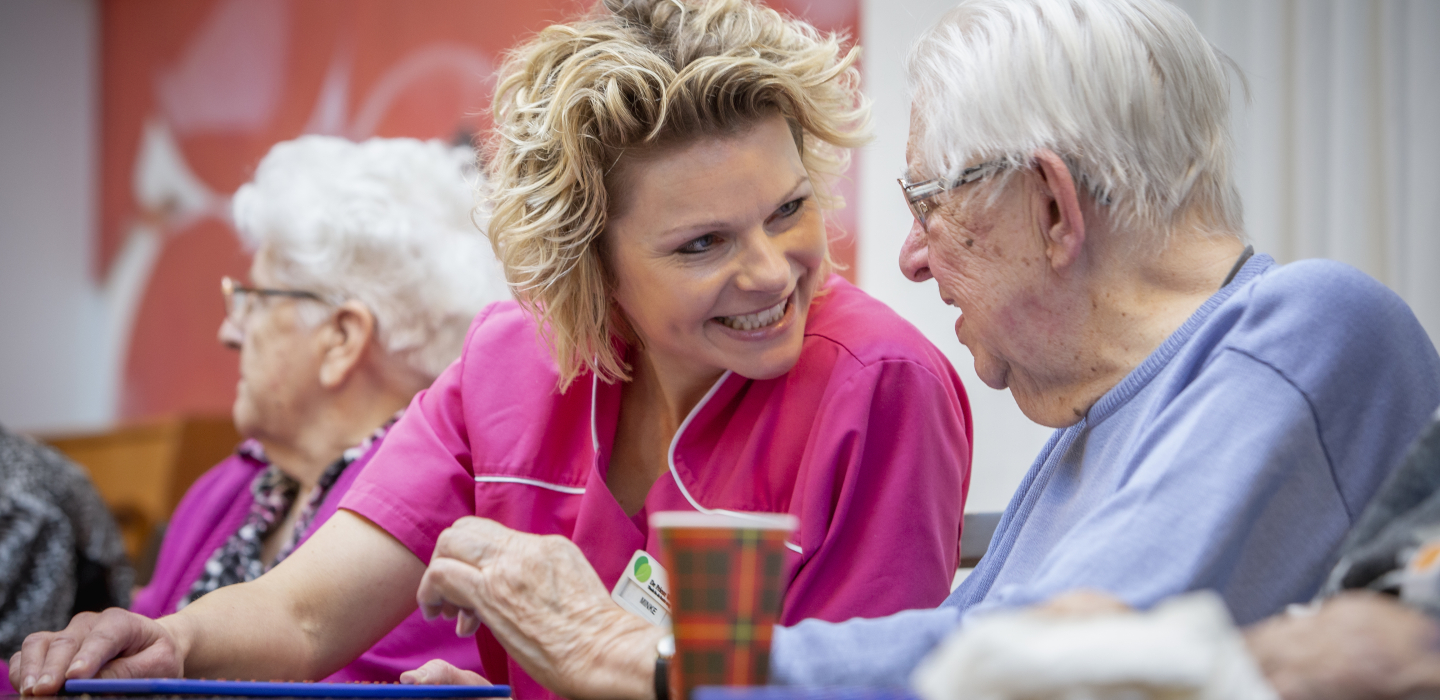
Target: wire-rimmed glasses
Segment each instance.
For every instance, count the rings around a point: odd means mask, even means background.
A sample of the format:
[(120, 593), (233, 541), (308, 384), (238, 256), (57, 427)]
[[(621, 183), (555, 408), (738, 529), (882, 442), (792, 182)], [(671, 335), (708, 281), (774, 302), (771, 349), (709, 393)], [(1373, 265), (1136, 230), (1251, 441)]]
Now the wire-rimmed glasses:
[(981, 179), (993, 173), (1003, 167), (1003, 162), (992, 161), (965, 169), (956, 178), (936, 178), (916, 183), (907, 183), (904, 178), (897, 178), (907, 203), (916, 221), (927, 230), (927, 215), (938, 206), (930, 200), (944, 192)]
[(221, 278), (221, 290), (224, 297), (227, 319), (238, 328), (243, 327), (243, 321), (254, 305), (254, 300), (264, 297), (276, 296), (317, 301), (323, 303), (330, 303), (325, 298), (314, 292), (298, 290), (252, 287), (241, 285), (227, 275)]

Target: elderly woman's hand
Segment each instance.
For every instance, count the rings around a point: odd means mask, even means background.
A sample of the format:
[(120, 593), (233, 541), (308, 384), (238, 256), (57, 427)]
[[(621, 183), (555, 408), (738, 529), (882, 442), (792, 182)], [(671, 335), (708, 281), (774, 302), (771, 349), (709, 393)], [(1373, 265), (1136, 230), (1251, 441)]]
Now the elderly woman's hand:
[(1357, 700), (1440, 696), (1440, 625), (1422, 613), (1404, 607), (1389, 598), (1366, 592), (1351, 592), (1327, 601), (1312, 615), (1277, 615), (1246, 630), (1246, 642), (1269, 682), (1284, 700)]
[(477, 673), (459, 668), (442, 659), (433, 659), (417, 669), (402, 673), (399, 680), (403, 684), (430, 685), (492, 685), (489, 681)]
[(472, 635), (482, 620), (518, 664), (533, 678), (556, 693), (569, 698), (652, 698), (656, 644), (666, 633), (616, 606), (577, 545), (562, 537), (524, 534), (485, 519), (470, 517), (460, 519), (442, 534), (416, 597), (427, 618), (439, 616), (457, 620), (457, 634)]

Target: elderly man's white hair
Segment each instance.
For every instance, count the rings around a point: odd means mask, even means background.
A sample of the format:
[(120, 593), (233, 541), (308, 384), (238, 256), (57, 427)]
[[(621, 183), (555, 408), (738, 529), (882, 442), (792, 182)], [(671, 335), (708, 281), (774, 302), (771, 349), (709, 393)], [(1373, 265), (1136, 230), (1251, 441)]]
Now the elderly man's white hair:
[(253, 180), (239, 189), (232, 200), (235, 224), (247, 246), (264, 252), (277, 280), (285, 286), (314, 292), (337, 303), (352, 299), (361, 302), (375, 315), (378, 342), (402, 366), (422, 376), (428, 383), (460, 354), (470, 320), (488, 303), (509, 297), (502, 271), (480, 229), (486, 224), (486, 211), (476, 206), (479, 181), (472, 150), (410, 139), (373, 139), (360, 143), (324, 136), (307, 136), (275, 145), (259, 164)]
[(1163, 0), (964, 0), (916, 42), (907, 65), (915, 102), (918, 151), (933, 177), (953, 177), (966, 167), (997, 160), (1023, 167), (1038, 149), (1047, 148), (1064, 157), (1080, 184), (1101, 202), (1109, 202), (1108, 214), (1118, 226), (1155, 235), (1147, 241), (1162, 244), (1176, 227), (1190, 220), (1208, 229), (1244, 238), (1240, 197), (1233, 181), (1226, 58), (1209, 44), (1183, 10)]

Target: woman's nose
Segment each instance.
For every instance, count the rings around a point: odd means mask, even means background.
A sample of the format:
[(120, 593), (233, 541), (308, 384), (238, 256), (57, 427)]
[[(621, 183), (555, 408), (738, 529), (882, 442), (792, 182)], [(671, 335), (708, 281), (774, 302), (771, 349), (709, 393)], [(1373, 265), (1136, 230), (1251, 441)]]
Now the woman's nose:
[(743, 268), (739, 277), (739, 286), (746, 291), (783, 292), (787, 290), (791, 280), (791, 265), (787, 254), (785, 236), (772, 236), (761, 233), (747, 237), (746, 251), (742, 259)]
[(240, 349), (243, 338), (242, 332), (236, 324), (227, 316), (222, 322), (218, 330), (217, 337), (218, 341), (224, 346), (231, 349)]
[(928, 265), (928, 234), (918, 220), (912, 220), (912, 225), (901, 250), (899, 261), (902, 271), (909, 280), (916, 282), (922, 282), (932, 278), (931, 272)]

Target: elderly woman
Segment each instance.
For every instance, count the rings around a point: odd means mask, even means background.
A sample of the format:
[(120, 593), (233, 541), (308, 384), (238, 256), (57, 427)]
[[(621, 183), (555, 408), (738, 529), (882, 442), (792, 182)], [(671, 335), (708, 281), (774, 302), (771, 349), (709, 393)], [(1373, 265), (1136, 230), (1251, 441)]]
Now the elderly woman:
[[(786, 683), (904, 686), (915, 663), (968, 615), (1039, 603), (1074, 588), (1098, 589), (1142, 608), (1174, 593), (1203, 588), (1218, 590), (1239, 622), (1251, 623), (1316, 593), (1334, 559), (1340, 540), (1440, 401), (1440, 357), (1406, 305), (1372, 278), (1339, 263), (1311, 260), (1281, 267), (1247, 248), (1232, 174), (1227, 82), (1222, 59), (1180, 9), (1162, 0), (976, 0), (964, 2), (921, 38), (908, 64), (915, 96), (904, 194), (916, 218), (899, 262), (911, 280), (936, 279), (942, 300), (963, 310), (955, 334), (974, 354), (977, 374), (995, 389), (1008, 389), (1031, 420), (1057, 429), (1005, 512), (986, 557), (940, 608), (835, 624), (814, 620), (776, 631), (771, 678)], [(649, 697), (659, 632), (633, 633), (567, 543), (510, 532), (497, 523), (471, 520), (445, 536), (420, 591), (429, 612), (480, 618), (536, 673), (569, 697)], [(512, 594), (515, 570), (566, 583)], [(603, 654), (566, 654), (578, 642)]]
[[(790, 513), (796, 516), (781, 619), (874, 617), (943, 601), (954, 571), (969, 462), (968, 410), (962, 387), (941, 353), (894, 313), (831, 273), (822, 207), (831, 201), (824, 188), (865, 120), (853, 62), (834, 38), (744, 0), (688, 4), (671, 0), (613, 0), (583, 21), (549, 28), (511, 55), (497, 88), (491, 236), (520, 303), (492, 305), (474, 321), (460, 359), (411, 405), (325, 527), (266, 576), (206, 596), (156, 623), (117, 612), (76, 618), (64, 632), (31, 636), (12, 672), (28, 694), (55, 692), (62, 678), (108, 673), (318, 679), (344, 666), (416, 609), (415, 593), (442, 532), (461, 516), (481, 514), (519, 530), (573, 541), (597, 587), (610, 588), (637, 550), (658, 551), (646, 514), (663, 510)], [(521, 658), (510, 659), (487, 628), (477, 637), (484, 673), (526, 699), (548, 696)], [(643, 636), (650, 625), (630, 615), (621, 628)], [(602, 650), (575, 646), (573, 659)]]
[[(200, 478), (181, 501), (168, 528), (150, 584), (138, 593), (131, 609), (150, 618), (173, 613), (223, 587), (254, 579), (286, 558), (333, 516), (342, 497), (365, 469), (409, 401), (459, 355), (470, 319), (486, 304), (508, 296), (498, 264), (471, 219), (474, 195), (465, 171), (474, 152), (406, 139), (377, 139), (358, 144), (331, 137), (310, 136), (274, 146), (233, 200), (236, 229), (255, 254), (249, 286), (223, 280), (227, 314), (219, 329), (220, 342), (239, 351), (240, 375), (233, 421), (246, 440), (233, 455)], [(474, 665), (477, 651), (412, 615), (359, 657), (330, 676), (332, 680), (392, 680), (402, 672), (434, 658)]]

